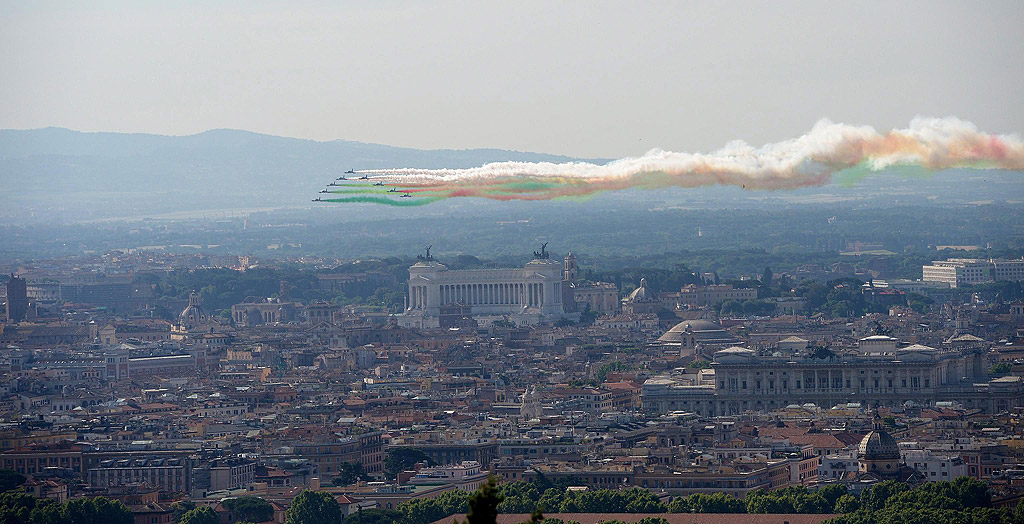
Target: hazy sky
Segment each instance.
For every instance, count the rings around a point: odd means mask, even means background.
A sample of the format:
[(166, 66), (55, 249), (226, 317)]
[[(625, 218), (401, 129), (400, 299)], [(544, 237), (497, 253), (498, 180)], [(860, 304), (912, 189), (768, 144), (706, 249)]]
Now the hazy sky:
[(1024, 2), (843, 2), (443, 2), (0, 2), (0, 128), (68, 127), (73, 129), (188, 134), (214, 128), (233, 128), (320, 140), (343, 139), (424, 148), (494, 147), (600, 157), (638, 155), (654, 147), (683, 151), (707, 151), (739, 138), (756, 145), (805, 133), (820, 118), (886, 129), (905, 126), (914, 115), (959, 116), (995, 133), (1024, 132)]

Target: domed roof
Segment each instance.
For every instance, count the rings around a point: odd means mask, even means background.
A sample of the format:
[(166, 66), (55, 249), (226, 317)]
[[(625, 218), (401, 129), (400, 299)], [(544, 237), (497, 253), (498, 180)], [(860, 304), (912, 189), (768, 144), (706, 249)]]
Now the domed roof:
[(673, 327), (659, 338), (659, 341), (666, 342), (679, 342), (684, 333), (689, 332), (712, 331), (724, 329), (720, 325), (713, 321), (697, 319), (681, 321)]
[(183, 310), (179, 316), (179, 322), (183, 325), (194, 325), (198, 323), (206, 323), (209, 317), (207, 313), (201, 306), (200, 298), (198, 294), (192, 291), (189, 298), (189, 305)]
[(645, 278), (641, 278), (640, 286), (633, 291), (627, 298), (627, 302), (631, 303), (652, 301), (656, 299), (651, 292), (647, 288), (647, 282)]
[(899, 460), (901, 456), (896, 440), (888, 433), (883, 430), (873, 430), (866, 435), (859, 444), (859, 453), (862, 459), (867, 460)]

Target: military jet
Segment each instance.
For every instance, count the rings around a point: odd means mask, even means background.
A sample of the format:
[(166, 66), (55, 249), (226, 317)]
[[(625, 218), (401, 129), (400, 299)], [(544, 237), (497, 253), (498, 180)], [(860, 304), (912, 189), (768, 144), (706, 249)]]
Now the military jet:
[(325, 194), (330, 192), (326, 189), (324, 189), (319, 192), (319, 193), (323, 193)]
[(402, 198), (411, 198), (412, 196), (412, 195), (408, 193), (404, 193), (399, 197)]
[(332, 182), (327, 185), (329, 186), (340, 186), (340, 185), (334, 182)]
[(316, 198), (311, 201), (316, 202), (322, 202), (323, 200), (319, 197)]
[(348, 174), (353, 174), (356, 172), (352, 169), (350, 169), (344, 173)]
[(359, 176), (359, 180), (367, 180), (369, 179), (368, 175), (364, 175), (360, 177)]
[(375, 183), (372, 185), (377, 186), (382, 186), (384, 185), (382, 181)]
[(336, 179), (337, 180), (341, 181), (345, 180), (349, 180), (344, 176), (341, 176)]
[(398, 192), (397, 188), (392, 188), (388, 190), (389, 193), (393, 193)]

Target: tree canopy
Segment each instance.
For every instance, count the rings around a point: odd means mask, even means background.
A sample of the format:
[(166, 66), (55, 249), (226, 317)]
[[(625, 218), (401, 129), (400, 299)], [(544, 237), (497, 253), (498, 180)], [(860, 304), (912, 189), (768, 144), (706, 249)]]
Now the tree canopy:
[(339, 505), (330, 493), (304, 490), (295, 497), (286, 513), (286, 524), (339, 524), (342, 520), (342, 513)]

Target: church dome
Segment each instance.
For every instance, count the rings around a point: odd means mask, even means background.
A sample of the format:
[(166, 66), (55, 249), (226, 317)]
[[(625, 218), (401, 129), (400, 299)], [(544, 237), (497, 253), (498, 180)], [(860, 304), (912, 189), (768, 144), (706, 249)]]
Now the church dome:
[(690, 333), (714, 331), (720, 331), (723, 329), (719, 324), (708, 320), (694, 319), (680, 322), (662, 335), (658, 340), (662, 342), (681, 342), (685, 334)]
[(633, 291), (627, 298), (627, 301), (631, 303), (652, 301), (655, 299), (652, 293), (647, 289), (647, 282), (645, 278), (641, 278), (640, 286)]
[(897, 442), (891, 435), (883, 430), (873, 430), (866, 435), (859, 444), (859, 453), (862, 460), (899, 460), (901, 456)]
[(199, 323), (205, 323), (208, 319), (208, 315), (205, 310), (201, 307), (200, 299), (198, 293), (192, 292), (189, 298), (189, 305), (183, 310), (179, 316), (179, 323), (183, 325), (193, 325)]

